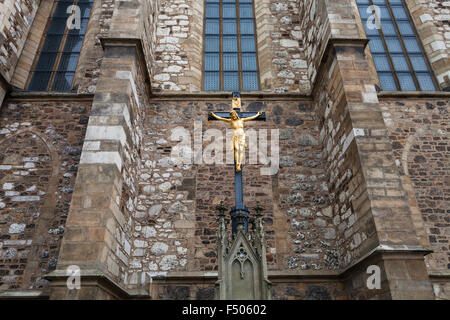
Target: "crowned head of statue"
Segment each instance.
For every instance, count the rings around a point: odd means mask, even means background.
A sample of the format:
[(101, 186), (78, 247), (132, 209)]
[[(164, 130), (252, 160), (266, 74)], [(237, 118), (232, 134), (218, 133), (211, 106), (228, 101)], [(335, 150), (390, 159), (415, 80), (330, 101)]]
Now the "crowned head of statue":
[(236, 120), (240, 118), (239, 117), (238, 113), (234, 110), (233, 109), (230, 113), (230, 117), (232, 120)]

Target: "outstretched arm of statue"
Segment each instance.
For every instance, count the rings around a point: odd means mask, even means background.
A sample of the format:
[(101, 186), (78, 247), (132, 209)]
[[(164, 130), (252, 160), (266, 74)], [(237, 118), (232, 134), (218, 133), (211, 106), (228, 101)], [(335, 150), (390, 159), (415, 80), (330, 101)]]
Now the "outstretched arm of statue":
[(262, 116), (262, 112), (258, 112), (257, 115), (241, 119), (245, 122), (246, 121), (250, 121), (255, 119), (259, 117), (261, 114)]
[(210, 116), (211, 115), (218, 120), (226, 122), (230, 122), (232, 120), (224, 118), (223, 118), (217, 115), (213, 112), (210, 112)]

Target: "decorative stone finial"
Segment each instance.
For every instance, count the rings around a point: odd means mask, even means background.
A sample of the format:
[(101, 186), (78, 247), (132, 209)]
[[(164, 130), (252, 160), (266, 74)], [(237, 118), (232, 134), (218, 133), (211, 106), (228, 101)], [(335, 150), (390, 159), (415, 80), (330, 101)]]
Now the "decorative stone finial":
[(222, 199), (218, 205), (216, 205), (215, 209), (218, 211), (220, 216), (224, 216), (225, 214), (225, 210), (226, 212), (227, 208), (224, 204), (224, 202)]

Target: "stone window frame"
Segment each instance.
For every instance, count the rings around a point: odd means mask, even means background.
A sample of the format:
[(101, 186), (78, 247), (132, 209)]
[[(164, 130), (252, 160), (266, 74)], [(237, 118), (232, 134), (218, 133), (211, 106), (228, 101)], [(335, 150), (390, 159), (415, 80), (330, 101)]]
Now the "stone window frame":
[[(399, 3), (392, 3), (388, 0), (381, 0), (389, 12), (390, 16), (389, 18), (393, 25), (402, 49), (402, 54), (406, 59), (408, 67), (408, 71), (412, 76), (416, 90), (403, 90), (397, 74), (399, 72), (395, 68), (393, 60), (386, 41), (386, 37), (382, 29), (381, 27), (379, 30), (379, 37), (382, 42), (385, 53), (389, 63), (390, 71), (394, 79), (394, 82), (397, 89), (393, 91), (413, 92), (422, 91), (416, 73), (419, 72), (426, 73), (422, 71), (416, 71), (413, 66), (410, 56), (411, 54), (407, 50), (403, 39), (404, 35), (400, 30), (397, 19), (395, 16), (391, 5), (402, 5), (407, 16), (407, 19), (412, 29), (420, 50), (420, 52), (424, 60), (428, 70), (427, 72), (431, 78), (432, 81), (435, 88), (431, 91), (441, 91), (440, 86), (421, 39), (419, 36), (415, 23), (408, 6), (405, 0), (398, 0)], [(363, 25), (365, 24), (365, 18), (361, 17), (360, 8), (361, 5), (377, 6), (380, 0), (355, 0), (356, 5)], [(365, 28), (363, 27), (364, 32), (369, 39)], [(375, 68), (379, 78), (379, 70)], [(381, 79), (378, 80), (381, 86)], [(372, 57), (374, 53), (371, 50)]]
[[(223, 29), (222, 25), (223, 17), (223, 11), (222, 11), (224, 0), (213, 0), (214, 2), (219, 4), (219, 54), (219, 90), (205, 90), (205, 77), (206, 33), (207, 4), (208, 0), (203, 0), (204, 2), (203, 6), (204, 10), (203, 21), (202, 40), (203, 38), (202, 59), (201, 85), (202, 91), (213, 92), (225, 91), (223, 77), (224, 72), (223, 67)], [(235, 0), (235, 2), (228, 2), (231, 4), (235, 4), (236, 8), (236, 26), (237, 30), (236, 34), (238, 50), (237, 48), (238, 59), (239, 89), (238, 91), (243, 91), (243, 76), (242, 63), (242, 59), (240, 25), (240, 7), (239, 9), (240, 0)], [(258, 89), (253, 91), (257, 91), (261, 90), (261, 81), (259, 57), (259, 45), (257, 31), (258, 31), (257, 24), (257, 20), (255, 2), (257, 0), (251, 0), (253, 13), (254, 41), (256, 60), (256, 70), (257, 78)]]
[(46, 92), (70, 92), (76, 79), (76, 71), (80, 62), (81, 53), (86, 39), (86, 35), (93, 12), (94, 4), (95, 0), (73, 0), (71, 4), (69, 4), (70, 0), (54, 0), (51, 6), (51, 10), (50, 11), (37, 49), (24, 87), (27, 92), (30, 85), (33, 78), (35, 69), (40, 57), (44, 45), (47, 38), (47, 32), (53, 20), (54, 14), (60, 2), (66, 2), (70, 5), (77, 5), (79, 2), (84, 3), (89, 3), (91, 6), (88, 21), (85, 32), (80, 34), (83, 38), (78, 54), (79, 54), (76, 65), (73, 72), (74, 73), (69, 91), (58, 91), (52, 90), (52, 87), (55, 82), (55, 75), (58, 71), (62, 55), (65, 53), (64, 49), (67, 42), (68, 32), (67, 23), (64, 32), (58, 48), (57, 57), (50, 72), (52, 73), (48, 81)]

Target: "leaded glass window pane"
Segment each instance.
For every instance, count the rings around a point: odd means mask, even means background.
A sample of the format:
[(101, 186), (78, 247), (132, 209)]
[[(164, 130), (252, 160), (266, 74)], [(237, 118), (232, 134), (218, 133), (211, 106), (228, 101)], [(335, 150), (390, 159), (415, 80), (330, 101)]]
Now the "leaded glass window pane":
[(386, 41), (389, 52), (394, 53), (399, 53), (403, 52), (403, 50), (400, 42), (398, 38), (396, 37), (388, 37), (390, 38), (386, 38)]
[(408, 19), (408, 17), (403, 7), (404, 6), (392, 6), (392, 10), (395, 18), (398, 19)]
[(204, 75), (204, 86), (205, 90), (209, 90), (216, 91), (220, 90), (220, 73), (218, 72), (205, 72)]
[(407, 37), (409, 38), (404, 38), (404, 41), (406, 49), (408, 53), (421, 53), (421, 50), (419, 45), (416, 39), (411, 37)]
[(70, 15), (67, 12), (68, 7), (72, 5), (73, 5), (74, 1), (59, 1), (57, 5), (53, 14), (53, 17), (56, 18), (63, 18), (68, 19), (66, 18)]
[(239, 70), (238, 61), (238, 54), (236, 53), (225, 53), (223, 56), (223, 70), (226, 71), (237, 71)]
[(56, 73), (52, 88), (52, 91), (63, 92), (69, 91), (73, 80), (74, 74), (73, 72), (56, 72)]
[(373, 56), (376, 68), (379, 71), (391, 71), (389, 61), (386, 55), (382, 54), (378, 55), (380, 54), (375, 55), (375, 53)]
[(238, 91), (239, 89), (239, 76), (238, 72), (224, 72), (224, 90), (227, 91)]
[(432, 91), (436, 90), (435, 87), (433, 80), (429, 73), (427, 71), (426, 73), (420, 72), (421, 73), (417, 73), (418, 83), (419, 81), (420, 86), (423, 91)]
[(397, 73), (397, 75), (399, 79), (400, 85), (403, 91), (415, 91), (416, 89), (412, 75), (408, 72), (409, 73), (405, 73), (401, 72), (403, 73)]
[(220, 16), (220, 10), (219, 4), (208, 4), (207, 8), (206, 9), (206, 17), (209, 18), (219, 18)]
[(236, 5), (232, 4), (224, 4), (223, 7), (223, 18), (236, 18)]
[(253, 18), (253, 8), (252, 4), (241, 4), (240, 7), (240, 18)]
[(379, 17), (383, 20), (386, 19), (390, 19), (390, 13), (387, 7), (383, 6), (379, 6), (380, 10), (381, 17)]
[(247, 19), (241, 19), (240, 23), (241, 33), (242, 34), (254, 34), (254, 31), (253, 20)]
[(92, 4), (90, 3), (77, 3), (78, 7), (80, 8), (81, 18), (84, 18), (89, 19), (90, 15), (91, 9)]
[(33, 72), (32, 80), (31, 81), (28, 88), (31, 91), (46, 91), (52, 72)]
[(42, 49), (43, 52), (58, 52), (61, 44), (61, 41), (63, 37), (62, 33), (61, 35), (47, 35), (47, 36)]
[(397, 87), (395, 83), (394, 77), (393, 77), (392, 73), (390, 73), (380, 72), (379, 75), (380, 81), (382, 88), (382, 90), (389, 91), (397, 91)]
[(381, 28), (385, 36), (388, 36), (393, 35), (393, 36), (397, 35), (394, 25), (391, 21), (381, 21)]
[(64, 52), (80, 52), (82, 47), (84, 36), (77, 36), (69, 35), (68, 37), (67, 35), (66, 43), (64, 47)]
[(225, 19), (227, 20), (223, 20), (223, 34), (228, 34), (233, 35), (237, 34), (237, 27), (236, 20), (232, 19)]
[(57, 57), (57, 53), (42, 53), (39, 58), (38, 62), (35, 68), (36, 71), (52, 71), (54, 65)]
[(258, 90), (258, 77), (257, 72), (243, 72), (243, 90), (246, 91), (254, 91)]
[(376, 37), (371, 37), (369, 42), (370, 48), (372, 53), (384, 53), (385, 51), (383, 43), (381, 39)]
[(403, 36), (413, 36), (415, 35), (410, 23), (408, 22), (410, 21), (401, 21), (397, 22), (400, 32), (402, 35)]
[(47, 34), (63, 34), (65, 29), (66, 29), (67, 16), (66, 18), (55, 18), (53, 19), (47, 32)]
[(395, 71), (409, 71), (409, 66), (405, 56), (396, 54), (397, 55), (392, 55), (392, 59)]
[(219, 36), (206, 36), (205, 39), (205, 52), (219, 52), (220, 50), (220, 40)]
[(256, 55), (255, 53), (243, 53), (242, 56), (242, 69), (246, 71), (255, 71), (257, 70), (257, 66)]
[(205, 71), (220, 71), (220, 57), (219, 53), (206, 53), (205, 56)]
[(205, 29), (206, 34), (219, 34), (219, 20), (217, 19), (207, 19), (206, 22), (206, 31)]
[(62, 72), (67, 71), (75, 71), (77, 64), (79, 56), (79, 54), (69, 54), (66, 53), (62, 54), (60, 62), (58, 67), (58, 71)]
[(224, 36), (223, 39), (223, 51), (226, 52), (237, 52), (238, 50), (237, 40), (237, 36)]
[(244, 52), (254, 52), (255, 50), (255, 40), (254, 36), (241, 36), (241, 50)]
[(414, 55), (410, 55), (411, 62), (413, 67), (415, 71), (419, 71), (417, 72), (423, 71), (427, 72), (428, 70), (428, 68), (426, 62), (424, 58), (421, 54), (412, 54)]

